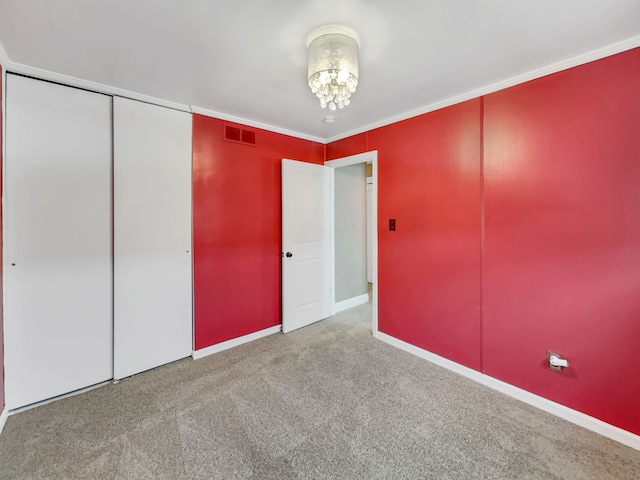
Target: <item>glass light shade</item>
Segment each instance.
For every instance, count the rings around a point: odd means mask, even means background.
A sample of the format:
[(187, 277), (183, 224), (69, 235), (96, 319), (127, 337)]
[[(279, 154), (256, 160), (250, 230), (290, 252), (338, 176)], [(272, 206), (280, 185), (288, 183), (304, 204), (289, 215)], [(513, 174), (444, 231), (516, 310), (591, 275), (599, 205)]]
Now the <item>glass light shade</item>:
[(358, 82), (358, 42), (350, 36), (342, 33), (324, 33), (308, 41), (308, 83), (311, 90), (319, 99), (321, 107), (333, 110), (349, 105), (351, 96), (356, 90)]

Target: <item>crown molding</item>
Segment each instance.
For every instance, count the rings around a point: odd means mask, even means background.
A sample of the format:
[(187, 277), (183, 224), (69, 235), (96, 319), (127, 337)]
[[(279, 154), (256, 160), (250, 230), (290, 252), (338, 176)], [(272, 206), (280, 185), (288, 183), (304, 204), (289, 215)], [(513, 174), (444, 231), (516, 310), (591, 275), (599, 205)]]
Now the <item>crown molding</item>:
[(326, 144), (443, 108), (523, 83), (632, 49), (640, 46), (640, 35), (626, 40), (582, 54), (485, 86), (424, 106), (339, 134), (325, 138), (320, 137), (233, 115), (194, 106), (186, 105), (95, 82), (26, 65), (11, 61), (0, 41), (0, 63), (5, 71), (30, 76), (110, 95), (119, 96), (187, 112), (195, 113), (274, 132), (319, 143)]
[(3, 46), (1, 40), (0, 43), (0, 66), (3, 66), (5, 69), (10, 62), (5, 50)]
[(104, 94), (118, 96), (161, 106), (191, 113), (190, 106), (131, 91), (63, 74), (11, 61), (0, 43), (0, 64), (3, 64), (4, 70), (8, 73), (14, 73), (75, 87)]
[(322, 144), (326, 144), (327, 140), (323, 138), (306, 134), (257, 121), (207, 109), (191, 105), (191, 110), (193, 113), (219, 119), (269, 131)]
[(0, 41), (0, 64), (5, 72), (20, 74), (101, 93), (118, 96), (187, 112), (199, 114), (270, 131), (323, 144), (327, 141), (320, 137), (315, 136), (236, 116), (198, 107), (177, 103), (100, 83), (90, 81), (11, 61)]
[(403, 113), (350, 131), (327, 138), (324, 142), (329, 143), (391, 124), (473, 99), (542, 77), (626, 51), (640, 46), (640, 35), (626, 40), (560, 61), (492, 84), (485, 86), (412, 110)]

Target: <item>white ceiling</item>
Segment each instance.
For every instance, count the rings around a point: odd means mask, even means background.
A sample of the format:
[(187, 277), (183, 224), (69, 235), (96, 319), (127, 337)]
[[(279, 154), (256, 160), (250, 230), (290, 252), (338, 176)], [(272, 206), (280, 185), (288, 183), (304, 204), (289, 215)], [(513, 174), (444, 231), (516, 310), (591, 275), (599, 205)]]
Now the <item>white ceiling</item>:
[[(37, 68), (181, 104), (210, 110), (225, 118), (237, 117), (257, 126), (261, 124), (319, 139), (334, 139), (422, 111), (485, 92), (560, 68), (558, 61), (564, 66), (640, 45), (640, 0), (322, 0), (0, 0), (0, 52), (4, 46), (6, 69), (31, 74)], [(343, 24), (357, 31), (361, 37), (360, 82), (350, 106), (334, 113), (322, 109), (306, 83), (306, 34), (319, 25)], [(337, 119), (331, 126), (321, 122), (329, 114)]]

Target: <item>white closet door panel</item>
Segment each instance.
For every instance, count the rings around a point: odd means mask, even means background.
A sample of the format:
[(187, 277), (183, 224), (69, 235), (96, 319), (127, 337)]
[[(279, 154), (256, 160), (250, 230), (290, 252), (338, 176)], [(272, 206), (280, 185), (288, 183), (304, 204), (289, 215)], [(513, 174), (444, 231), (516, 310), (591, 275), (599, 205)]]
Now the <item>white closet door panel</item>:
[(114, 101), (114, 377), (121, 378), (191, 355), (192, 349), (191, 197), (191, 114), (117, 97)]
[(112, 378), (112, 263), (111, 240), (111, 97), (14, 75), (7, 75), (5, 199), (4, 234), (5, 241), (4, 303), (6, 402), (10, 410), (95, 384)]

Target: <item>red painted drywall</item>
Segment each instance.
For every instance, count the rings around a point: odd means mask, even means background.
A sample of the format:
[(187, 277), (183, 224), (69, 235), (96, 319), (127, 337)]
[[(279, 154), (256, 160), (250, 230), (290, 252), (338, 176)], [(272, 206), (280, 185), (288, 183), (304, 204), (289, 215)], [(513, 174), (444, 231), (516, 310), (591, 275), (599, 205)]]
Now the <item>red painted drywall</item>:
[(365, 152), (369, 150), (367, 140), (367, 132), (356, 135), (327, 144), (326, 157), (326, 161), (336, 159)]
[[(369, 149), (378, 150), (379, 292), (379, 329), (383, 332), (475, 369), (480, 369), (480, 218), (481, 196), (480, 159), (480, 132), (481, 100), (473, 100), (461, 104), (368, 132)], [(396, 219), (396, 231), (389, 231), (388, 219)]]
[[(640, 378), (636, 371), (640, 331), (640, 92), (636, 83), (640, 76), (640, 49), (636, 49), (498, 92), (479, 100), (431, 113), (326, 145), (328, 159), (360, 153), (363, 141), (369, 150), (379, 150), (379, 323), (381, 331), (629, 431), (640, 435)], [(547, 348), (567, 356), (571, 366), (562, 375), (544, 368)], [(482, 259), (482, 317), (478, 312), (479, 255)], [(483, 248), (473, 238), (484, 215)], [(387, 219), (397, 218), (397, 232), (388, 232)], [(483, 205), (477, 201), (480, 184), (484, 190)], [(483, 150), (482, 161), (471, 152)], [(477, 183), (481, 163), (483, 179)]]
[[(485, 179), (484, 359), (485, 373), (640, 435), (640, 377), (636, 369), (640, 344), (640, 114), (640, 48), (486, 96), (484, 109)], [(571, 366), (561, 375), (545, 368), (546, 349), (566, 355)]]
[(199, 349), (280, 324), (281, 180), (280, 166), (282, 157), (321, 164), (324, 160), (324, 145), (263, 130), (232, 124), (256, 132), (256, 147), (223, 140), (223, 120), (193, 114), (193, 232), (195, 348)]

